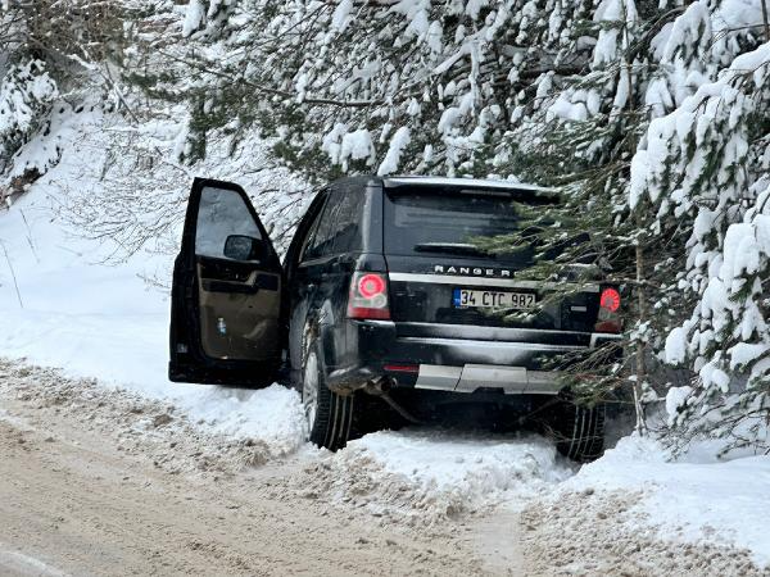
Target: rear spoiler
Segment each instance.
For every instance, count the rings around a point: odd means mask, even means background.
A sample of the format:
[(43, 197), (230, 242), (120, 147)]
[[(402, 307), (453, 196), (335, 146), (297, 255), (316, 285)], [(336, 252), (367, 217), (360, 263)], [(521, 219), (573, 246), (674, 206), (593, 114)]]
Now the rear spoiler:
[(386, 192), (393, 194), (413, 193), (417, 191), (423, 191), (427, 193), (441, 193), (470, 194), (497, 196), (508, 196), (530, 201), (539, 201), (545, 204), (558, 204), (562, 198), (561, 194), (555, 189), (508, 181), (473, 179), (426, 177), (383, 178), (383, 186)]

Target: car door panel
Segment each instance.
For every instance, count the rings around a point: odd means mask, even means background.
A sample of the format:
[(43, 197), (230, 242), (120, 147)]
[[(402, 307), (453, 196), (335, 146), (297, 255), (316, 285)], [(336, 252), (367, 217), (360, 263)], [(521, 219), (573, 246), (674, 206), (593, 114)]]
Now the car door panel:
[[(180, 253), (176, 260), (172, 293), (171, 354), (169, 366), (169, 379), (176, 382), (212, 383), (254, 386), (271, 383), (283, 350), (282, 309), (282, 268), (268, 236), (245, 192), (236, 184), (195, 178), (190, 197)], [(252, 247), (245, 253), (233, 252), (232, 247), (243, 246), (244, 241)]]
[(221, 280), (213, 279), (206, 273), (212, 269), (199, 262), (198, 270), (200, 305), (201, 341), (204, 352), (211, 358), (256, 361), (268, 361), (280, 354), (278, 341), (280, 296), (280, 276), (253, 270), (241, 281)]

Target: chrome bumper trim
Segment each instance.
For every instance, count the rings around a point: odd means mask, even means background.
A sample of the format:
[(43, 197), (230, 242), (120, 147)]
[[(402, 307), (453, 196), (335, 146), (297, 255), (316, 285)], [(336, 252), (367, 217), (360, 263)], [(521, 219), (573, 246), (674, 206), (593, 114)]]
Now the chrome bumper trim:
[[(411, 282), (437, 284), (449, 284), (461, 286), (466, 285), (497, 287), (552, 290), (558, 288), (578, 287), (573, 283), (560, 283), (520, 280), (509, 278), (493, 278), (481, 276), (450, 275), (434, 274), (408, 273), (390, 272), (389, 280), (395, 282)], [(598, 293), (600, 289), (599, 285), (592, 284), (581, 287), (579, 292)]]
[(528, 371), (525, 367), (494, 365), (468, 364), (460, 367), (420, 364), (419, 371), (415, 388), (420, 389), (437, 390), (462, 393), (472, 393), (481, 388), (501, 389), (506, 394), (546, 394), (557, 395), (564, 386), (559, 382), (560, 373), (556, 372), (538, 371)]
[(459, 382), (462, 372), (462, 367), (431, 365), (422, 364), (419, 368), (418, 379), (415, 386), (418, 388), (436, 390), (454, 390)]
[(507, 341), (493, 341), (455, 338), (433, 337), (399, 337), (399, 341), (428, 345), (438, 345), (460, 347), (465, 350), (472, 348), (478, 348), (482, 350), (497, 349), (554, 352), (565, 352), (579, 350), (586, 350), (588, 347), (573, 345), (555, 345), (525, 342)]

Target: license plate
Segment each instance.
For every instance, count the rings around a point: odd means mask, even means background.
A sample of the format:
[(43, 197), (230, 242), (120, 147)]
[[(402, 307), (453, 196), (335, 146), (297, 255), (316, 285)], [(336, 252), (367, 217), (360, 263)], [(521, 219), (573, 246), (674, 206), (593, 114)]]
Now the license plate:
[(504, 291), (475, 290), (455, 288), (453, 292), (453, 303), (455, 307), (470, 308), (490, 308), (513, 309), (527, 309), (534, 308), (536, 302), (536, 298), (535, 294)]

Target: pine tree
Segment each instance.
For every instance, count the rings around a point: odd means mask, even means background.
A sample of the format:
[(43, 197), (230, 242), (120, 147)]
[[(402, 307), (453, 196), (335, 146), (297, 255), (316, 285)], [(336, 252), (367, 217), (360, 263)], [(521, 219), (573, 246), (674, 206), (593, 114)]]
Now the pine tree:
[[(442, 4), (419, 0), (379, 3), (253, 0), (235, 4), (193, 1), (184, 28), (188, 52), (175, 58), (196, 72), (196, 79), (184, 89), (190, 104), (190, 141), (200, 141), (211, 128), (245, 131), (256, 125), (276, 143), (275, 151), (290, 166), (322, 181), (346, 172), (399, 172), (514, 177), (558, 187), (566, 194), (562, 210), (531, 216), (544, 250), (559, 245), (562, 256), (535, 274), (562, 274), (570, 263), (590, 260), (604, 267), (603, 277), (623, 285), (629, 303), (626, 358), (639, 414), (644, 401), (658, 399), (670, 383), (660, 359), (687, 367), (699, 376), (688, 406), (707, 407), (715, 389), (745, 391), (740, 379), (749, 374), (752, 392), (763, 388), (766, 334), (759, 320), (763, 312), (764, 252), (731, 277), (722, 268), (736, 226), (762, 236), (761, 176), (767, 165), (767, 128), (761, 50), (762, 7), (748, 5), (739, 14), (721, 1), (612, 0), (565, 2), (558, 0), (452, 0)], [(715, 309), (711, 297), (728, 275), (727, 303)], [(619, 383), (617, 367), (599, 379), (598, 393)], [(491, 250), (503, 250), (516, 240), (504, 237), (487, 243)], [(590, 230), (590, 240), (564, 248), (566, 241)], [(732, 362), (733, 349), (742, 362)]]
[(674, 112), (651, 123), (646, 146), (635, 157), (636, 186), (632, 190), (634, 200), (645, 195), (658, 210), (657, 221), (664, 227), (683, 220), (691, 223), (686, 248), (686, 268), (670, 291), (685, 295), (693, 315), (671, 331), (666, 341), (665, 356), (670, 363), (689, 363), (698, 374), (697, 387), (680, 399), (674, 424), (684, 425), (689, 418), (697, 418), (698, 431), (719, 435), (736, 434), (742, 443), (767, 443), (766, 428), (770, 415), (768, 394), (770, 335), (766, 321), (767, 311), (766, 281), (770, 278), (765, 241), (768, 231), (766, 216), (768, 153), (770, 120), (770, 44), (737, 57), (715, 81), (703, 85)]
[[(122, 24), (123, 6), (111, 0), (79, 0), (63, 3), (52, 0), (30, 0), (25, 2), (7, 2), (0, 4), (0, 176), (11, 170), (15, 153), (35, 134), (46, 130), (54, 104), (63, 93), (69, 93), (68, 101), (75, 100), (73, 92), (87, 83), (94, 64), (105, 61), (117, 51), (122, 39)], [(32, 168), (21, 166), (16, 172), (26, 180), (36, 178), (47, 166), (40, 165)]]
[(215, 128), (219, 117), (225, 124), (237, 117), (240, 128), (258, 122), (267, 135), (279, 137), (277, 152), (293, 166), (319, 178), (352, 171), (386, 172), (482, 173), (492, 145), (500, 139), (518, 105), (518, 91), (549, 70), (574, 71), (587, 51), (569, 31), (570, 25), (589, 14), (592, 1), (565, 3), (558, 0), (510, 0), (495, 3), (454, 1), (438, 5), (423, 1), (405, 0), (392, 4), (368, 3), (357, 6), (345, 1), (335, 4), (316, 2), (287, 3), (265, 0), (235, 5), (224, 17), (211, 10), (220, 4), (193, 3), (185, 27), (196, 55), (193, 63), (200, 80), (191, 90), (191, 115), (203, 128)]

